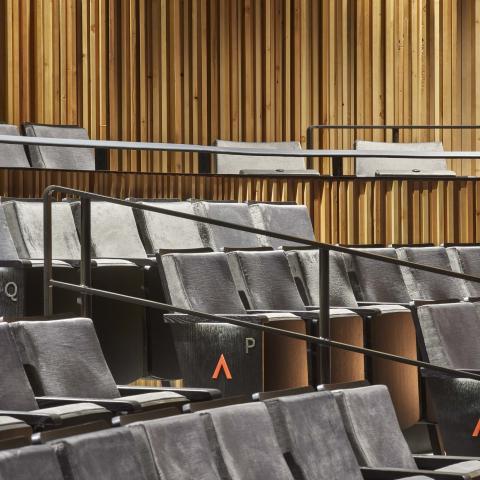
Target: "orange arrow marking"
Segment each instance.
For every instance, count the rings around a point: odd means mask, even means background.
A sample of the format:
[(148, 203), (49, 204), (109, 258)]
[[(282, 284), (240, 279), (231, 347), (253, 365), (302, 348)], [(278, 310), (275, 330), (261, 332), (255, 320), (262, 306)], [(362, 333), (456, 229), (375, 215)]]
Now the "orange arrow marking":
[(224, 356), (225, 355), (221, 354), (211, 379), (218, 379), (219, 373), (220, 375), (220, 370), (223, 369), (225, 376), (227, 380), (231, 380), (232, 376)]
[(480, 434), (480, 421), (479, 419), (474, 430), (472, 434), (472, 437), (478, 437)]

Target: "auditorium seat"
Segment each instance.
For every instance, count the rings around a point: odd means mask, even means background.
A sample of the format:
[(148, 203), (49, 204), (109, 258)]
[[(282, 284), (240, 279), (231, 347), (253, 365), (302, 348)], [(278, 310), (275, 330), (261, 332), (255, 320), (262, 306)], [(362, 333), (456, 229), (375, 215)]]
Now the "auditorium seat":
[[(374, 468), (422, 469), (444, 473), (471, 474), (477, 479), (480, 468), (480, 458), (466, 458), (450, 457), (442, 455), (412, 455), (405, 439), (400, 429), (387, 388), (383, 385), (371, 386), (335, 391), (334, 395), (340, 410), (348, 436), (359, 462), (362, 466)], [(464, 451), (460, 455), (468, 455)], [(476, 451), (478, 456), (478, 445)]]
[[(0, 143), (0, 167), (15, 168), (29, 168), (30, 165), (23, 145), (17, 144)], [(17, 126), (6, 124), (0, 124), (0, 135), (19, 136), (20, 134)]]
[[(480, 351), (478, 347), (480, 343), (480, 307), (479, 303), (462, 302), (458, 303), (421, 305), (415, 309), (418, 339), (423, 361), (461, 371), (480, 372)], [(480, 384), (476, 380), (464, 378), (451, 378), (440, 373), (423, 371), (426, 385), (432, 403), (434, 420), (438, 422), (439, 428), (446, 452), (451, 455), (478, 455), (478, 439), (471, 436), (479, 420), (478, 399), (480, 395)]]
[[(255, 228), (266, 230), (286, 235), (290, 235), (315, 241), (315, 236), (307, 207), (299, 204), (286, 203), (250, 203), (249, 206)], [(283, 246), (298, 246), (303, 244), (295, 242), (282, 240), (271, 237), (259, 236), (259, 240), (262, 246), (266, 246), (276, 248)]]
[(26, 447), (10, 450), (0, 452), (0, 480), (64, 480), (62, 470), (52, 447), (48, 446), (33, 446), (31, 447)]
[[(172, 327), (178, 359), (181, 365), (181, 373), (188, 385), (200, 377), (204, 386), (217, 386), (228, 395), (249, 394), (266, 389), (275, 390), (304, 385), (308, 382), (305, 343), (283, 337), (275, 336), (248, 329), (196, 318), (195, 324), (187, 323), (183, 314), (168, 314), (163, 317)], [(284, 313), (249, 315), (240, 297), (231, 274), (226, 254), (219, 252), (204, 252), (200, 253), (170, 253), (157, 256), (168, 302), (172, 305), (201, 312), (229, 316), (257, 323), (265, 323), (290, 330), (305, 332), (305, 324), (297, 316)], [(222, 353), (232, 369), (233, 380), (229, 380), (222, 374), (216, 379), (212, 379), (212, 374)], [(191, 348), (192, 342), (197, 348)]]
[(205, 416), (194, 414), (186, 414), (145, 422), (140, 422), (127, 426), (130, 430), (136, 433), (138, 438), (144, 437), (149, 445), (155, 466), (161, 479), (167, 479), (178, 480), (195, 478), (209, 480), (219, 480), (224, 477), (220, 475), (218, 465), (219, 459), (209, 444), (205, 423)]
[(224, 175), (229, 174), (262, 175), (286, 175), (290, 174), (303, 175), (310, 175), (319, 176), (319, 171), (306, 169), (306, 159), (303, 157), (282, 157), (275, 154), (277, 150), (285, 150), (295, 152), (303, 151), (299, 142), (244, 142), (221, 140), (216, 140), (215, 146), (220, 147), (254, 149), (259, 149), (273, 152), (268, 156), (248, 155), (232, 155), (220, 153), (214, 155), (215, 167), (215, 173)]
[[(95, 153), (93, 148), (63, 147), (36, 145), (30, 145), (28, 148), (32, 167), (37, 168), (77, 170), (95, 170)], [(75, 125), (45, 125), (28, 123), (24, 123), (23, 128), (25, 135), (31, 137), (36, 137), (62, 139), (89, 140), (88, 132), (85, 129)]]
[[(468, 297), (468, 293), (464, 280), (406, 267), (401, 267), (407, 289), (412, 300), (439, 300), (462, 299)], [(445, 247), (404, 247), (397, 249), (398, 257), (403, 260), (452, 271), (452, 267)]]
[[(221, 251), (225, 248), (255, 248), (261, 246), (258, 238), (256, 234), (246, 232), (218, 226), (204, 223), (199, 223), (200, 231), (205, 245), (217, 251)], [(193, 204), (196, 214), (212, 219), (233, 223), (240, 226), (254, 227), (248, 205), (244, 203), (221, 201), (198, 201)]]
[[(318, 311), (308, 311), (299, 293), (292, 275), (285, 252), (278, 251), (233, 251), (227, 254), (231, 271), (238, 290), (248, 306), (247, 310), (253, 313), (261, 313), (267, 311), (289, 312), (307, 320), (318, 319)], [(363, 346), (363, 326), (362, 319), (349, 309), (341, 308), (331, 308), (330, 312), (331, 324), (331, 337), (338, 340)], [(364, 368), (363, 357), (357, 353), (333, 350), (332, 355), (332, 382), (340, 382), (364, 379)]]
[[(445, 159), (429, 158), (359, 157), (355, 161), (355, 175), (364, 177), (387, 176), (455, 176), (455, 172), (448, 169)], [(401, 152), (416, 152), (420, 153), (431, 152), (444, 152), (442, 142), (408, 143), (375, 142), (362, 140), (356, 140), (354, 146), (357, 151), (377, 151), (390, 152), (396, 154), (401, 154)]]
[[(480, 246), (455, 246), (447, 248), (447, 253), (454, 271), (465, 274), (480, 277)], [(480, 283), (465, 281), (468, 297), (480, 297)]]
[(74, 436), (53, 442), (52, 446), (56, 452), (66, 479), (77, 480), (154, 480), (159, 478), (152, 462), (151, 454), (147, 450), (148, 446), (144, 443), (139, 442), (132, 431), (125, 427)]
[(0, 416), (0, 450), (8, 449), (28, 445), (31, 443), (32, 427), (22, 421), (12, 417), (3, 415), (5, 416)]
[(84, 318), (71, 318), (62, 320), (40, 321), (23, 321), (12, 323), (11, 327), (19, 344), (23, 362), (28, 372), (32, 372), (31, 381), (35, 393), (44, 396), (104, 399), (106, 407), (110, 409), (110, 399), (115, 400), (111, 406), (113, 411), (123, 411), (114, 404), (131, 404), (127, 411), (150, 410), (173, 406), (179, 407), (188, 401), (207, 400), (219, 396), (218, 390), (203, 388), (157, 388), (126, 386), (117, 386), (106, 362), (98, 341), (92, 320)]

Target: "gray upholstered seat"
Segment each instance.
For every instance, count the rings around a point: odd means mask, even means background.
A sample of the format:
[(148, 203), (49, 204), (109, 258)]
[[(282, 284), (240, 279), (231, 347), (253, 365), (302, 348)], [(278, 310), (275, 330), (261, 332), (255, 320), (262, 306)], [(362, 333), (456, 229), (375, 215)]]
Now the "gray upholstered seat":
[(283, 456), (269, 415), (266, 406), (262, 403), (251, 403), (213, 409), (201, 414), (207, 416), (206, 422), (209, 429), (211, 446), (220, 453), (229, 478), (233, 480), (256, 479), (294, 479)]
[[(134, 209), (135, 217), (137, 221), (138, 228), (146, 250), (150, 254), (154, 254), (161, 249), (188, 249), (203, 248), (204, 244), (200, 234), (199, 227), (195, 221), (143, 210)], [(150, 205), (182, 213), (195, 214), (192, 202), (187, 201), (146, 201), (138, 202), (146, 205)]]
[[(345, 390), (339, 390), (334, 392), (344, 423), (350, 441), (360, 464), (364, 466), (378, 468), (397, 468), (418, 469), (417, 464), (400, 429), (393, 405), (387, 388), (381, 384), (372, 386)], [(459, 462), (442, 468), (442, 471), (458, 472), (466, 468), (471, 472), (478, 471), (480, 467), (480, 460), (473, 459), (466, 462)]]
[(217, 467), (217, 460), (209, 444), (205, 424), (205, 416), (193, 414), (188, 414), (129, 425), (132, 431), (137, 432), (138, 436), (142, 435), (146, 438), (151, 451), (156, 468), (162, 478), (173, 480), (186, 480), (192, 478), (210, 480), (220, 480), (221, 476)]
[[(453, 270), (464, 274), (480, 277), (480, 247), (476, 246), (456, 246), (452, 247), (448, 247), (447, 251)], [(465, 282), (467, 290), (469, 296), (474, 297), (480, 297), (480, 283), (470, 282)]]
[[(93, 148), (60, 147), (46, 146), (32, 146), (28, 146), (29, 150), (32, 167), (39, 168), (80, 170), (95, 170), (95, 154)], [(29, 124), (24, 124), (25, 135), (34, 137), (90, 140), (87, 131), (83, 128), (76, 126), (43, 125)]]
[(65, 474), (66, 478), (78, 480), (90, 480), (94, 479), (111, 480), (154, 480), (158, 477), (151, 462), (151, 455), (143, 450), (147, 448), (145, 443), (138, 441), (130, 429), (123, 427), (90, 433), (71, 437), (52, 443)]
[(64, 480), (61, 468), (54, 451), (52, 447), (48, 446), (35, 446), (33, 447), (25, 447), (17, 449), (4, 451), (0, 451), (0, 480)]
[[(229, 248), (253, 248), (261, 246), (257, 235), (250, 233), (212, 225), (199, 223), (199, 228), (205, 244), (215, 250), (221, 250), (226, 247)], [(212, 219), (234, 223), (241, 226), (254, 227), (253, 222), (250, 214), (248, 205), (244, 203), (226, 202), (216, 202), (201, 201), (193, 203), (196, 214)]]
[[(23, 145), (17, 144), (10, 144), (2, 143), (0, 146), (0, 167), (5, 167), (12, 168), (10, 167), (26, 168), (30, 167)], [(18, 127), (14, 125), (4, 124), (0, 124), (0, 135), (18, 136), (19, 134)]]
[[(315, 241), (315, 237), (308, 209), (303, 205), (290, 204), (260, 203), (252, 203), (249, 207), (255, 228), (276, 232)], [(270, 237), (260, 236), (259, 240), (262, 246), (269, 246), (276, 248), (282, 246), (296, 246), (303, 245), (296, 242), (286, 241)]]
[(281, 157), (275, 155), (275, 150), (285, 150), (296, 152), (303, 150), (299, 142), (244, 142), (220, 140), (216, 140), (215, 146), (221, 147), (238, 148), (267, 150), (272, 152), (271, 156), (238, 155), (218, 154), (214, 155), (216, 166), (216, 173), (221, 174), (249, 174), (273, 172), (287, 174), (290, 172), (297, 174), (318, 174), (318, 172), (306, 169), (306, 159), (303, 157)]
[[(355, 172), (357, 176), (396, 175), (445, 175), (454, 176), (456, 173), (448, 169), (445, 159), (411, 158), (398, 158), (365, 157), (356, 159), (356, 168)], [(366, 151), (373, 150), (396, 153), (407, 152), (444, 152), (442, 142), (410, 143), (399, 143), (375, 142), (360, 140), (355, 140), (355, 149), (359, 151)]]
[[(345, 257), (348, 266), (347, 269), (353, 271), (356, 281), (354, 287), (358, 300), (370, 302), (409, 303), (411, 299), (405, 284), (400, 267), (396, 265), (351, 255)], [(357, 250), (369, 253), (381, 255), (391, 258), (397, 259), (397, 251), (393, 248), (361, 248)]]
[[(37, 395), (83, 398), (108, 399), (117, 399), (121, 396), (118, 388), (106, 363), (91, 320), (84, 318), (74, 318), (63, 320), (41, 321), (23, 321), (10, 324), (20, 349), (23, 364), (32, 372), (32, 383)], [(124, 397), (123, 400), (133, 400), (145, 409), (169, 403), (181, 403), (185, 398), (173, 392), (159, 391)]]
[[(454, 299), (462, 299), (468, 296), (468, 292), (465, 284), (462, 280), (428, 272), (405, 267), (401, 267), (402, 272), (409, 295), (413, 299), (437, 300)], [(447, 270), (452, 270), (448, 255), (445, 248), (441, 247), (405, 247), (396, 250), (400, 259)]]

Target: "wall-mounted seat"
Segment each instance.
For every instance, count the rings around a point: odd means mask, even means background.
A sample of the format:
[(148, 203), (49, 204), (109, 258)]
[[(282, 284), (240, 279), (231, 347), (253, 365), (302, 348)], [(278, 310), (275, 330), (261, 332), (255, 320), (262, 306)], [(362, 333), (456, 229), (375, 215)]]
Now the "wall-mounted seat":
[[(32, 167), (37, 168), (59, 169), (82, 170), (95, 170), (95, 156), (94, 149), (90, 148), (64, 147), (60, 147), (36, 145), (32, 145), (28, 147)], [(45, 125), (26, 123), (22, 125), (26, 136), (61, 139), (89, 140), (88, 132), (83, 128), (73, 125)]]
[[(268, 230), (286, 235), (290, 235), (315, 241), (315, 237), (308, 209), (303, 205), (298, 205), (294, 203), (251, 203), (249, 206), (254, 225), (258, 229)], [(277, 248), (284, 246), (299, 246), (303, 245), (296, 242), (287, 241), (271, 237), (259, 236), (259, 240), (262, 246), (267, 246)]]
[(303, 157), (286, 157), (275, 155), (276, 150), (285, 150), (295, 152), (303, 151), (299, 142), (272, 142), (268, 143), (260, 142), (244, 142), (221, 140), (216, 140), (215, 146), (220, 147), (254, 149), (259, 149), (267, 151), (271, 151), (272, 155), (266, 156), (217, 154), (214, 156), (215, 164), (215, 173), (220, 174), (271, 175), (286, 175), (290, 174), (303, 175), (319, 175), (318, 171), (312, 170), (306, 168), (306, 159)]
[[(445, 159), (427, 158), (357, 157), (355, 164), (355, 175), (364, 177), (385, 176), (456, 176), (455, 172), (448, 169)], [(357, 151), (375, 151), (390, 152), (396, 154), (400, 154), (403, 152), (444, 152), (442, 142), (408, 143), (399, 143), (377, 142), (360, 140), (356, 140), (354, 146)]]
[[(12, 144), (0, 143), (0, 167), (6, 167), (10, 168), (14, 167), (21, 168), (29, 168), (30, 165), (23, 145), (17, 144)], [(0, 124), (0, 135), (19, 136), (20, 134), (17, 126), (6, 124)]]

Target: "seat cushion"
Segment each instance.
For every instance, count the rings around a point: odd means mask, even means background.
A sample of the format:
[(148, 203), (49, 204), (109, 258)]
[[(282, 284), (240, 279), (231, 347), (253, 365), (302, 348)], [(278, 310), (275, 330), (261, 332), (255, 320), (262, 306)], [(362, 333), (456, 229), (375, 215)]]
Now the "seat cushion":
[(162, 391), (157, 392), (152, 392), (120, 397), (124, 400), (133, 400), (137, 402), (141, 405), (143, 409), (155, 408), (157, 406), (169, 404), (179, 404), (183, 402), (187, 403), (187, 399), (182, 395), (178, 394), (174, 392)]
[(359, 462), (363, 466), (375, 468), (395, 468), (418, 469), (400, 428), (387, 387), (383, 385), (375, 385), (366, 387), (335, 391), (334, 394), (337, 401), (350, 442)]
[[(81, 170), (95, 170), (95, 153), (93, 148), (60, 147), (46, 146), (32, 146), (28, 146), (29, 149), (32, 166), (36, 168), (62, 169)], [(32, 136), (48, 138), (55, 138), (83, 140), (89, 140), (89, 136), (86, 129), (76, 126), (39, 125), (31, 124), (25, 124), (24, 127), (26, 136)]]
[(225, 253), (215, 252), (208, 253), (170, 254), (159, 256), (158, 264), (161, 269), (161, 275), (166, 285), (172, 305), (208, 313), (229, 314), (242, 314), (246, 312), (239, 296), (228, 263)]
[[(204, 248), (204, 243), (201, 237), (197, 222), (190, 220), (158, 213), (142, 210), (134, 209), (135, 217), (137, 221), (139, 231), (145, 246), (146, 251), (150, 254), (155, 254), (161, 249), (187, 249)], [(174, 202), (163, 201), (161, 202), (139, 202), (143, 204), (158, 207), (182, 213), (195, 214), (192, 203), (180, 201)]]
[[(43, 201), (9, 201), (2, 205), (14, 243), (20, 258), (27, 259), (44, 259), (43, 233)], [(61, 202), (52, 202), (52, 252), (53, 258), (63, 260), (80, 260), (80, 245), (73, 217), (68, 204)]]
[(292, 275), (286, 255), (283, 251), (237, 251), (227, 254), (234, 279), (238, 289), (244, 292), (252, 309), (267, 310), (304, 310), (305, 306), (299, 293)]
[(244, 142), (221, 140), (216, 140), (215, 146), (221, 147), (255, 149), (271, 151), (272, 155), (266, 156), (217, 154), (214, 156), (216, 164), (216, 173), (221, 174), (239, 174), (241, 170), (299, 170), (301, 171), (306, 169), (306, 161), (304, 157), (285, 157), (275, 156), (275, 150), (286, 150), (298, 152), (302, 150), (300, 142)]
[[(257, 235), (255, 234), (213, 225), (199, 223), (200, 232), (204, 240), (204, 244), (215, 250), (220, 250), (224, 248), (250, 248), (259, 247), (260, 245)], [(253, 227), (253, 223), (250, 213), (248, 205), (244, 203), (224, 202), (211, 202), (203, 201), (194, 203), (194, 209), (197, 214), (212, 219), (234, 223), (241, 226)]]
[(302, 472), (296, 477), (308, 480), (339, 478), (346, 479), (362, 479), (361, 471), (354, 453), (349, 443), (335, 399), (331, 392), (315, 392), (305, 394), (275, 398), (265, 402), (272, 418), (276, 433), (279, 439), (282, 450), (290, 460), (290, 467), (293, 472)]
[(220, 480), (221, 476), (218, 470), (214, 454), (209, 444), (204, 423), (204, 416), (189, 414), (129, 425), (129, 429), (136, 430), (141, 429), (148, 440), (156, 467), (161, 478), (176, 480), (182, 480), (190, 478), (205, 480)]
[(18, 343), (23, 363), (29, 366), (32, 373), (32, 382), (37, 395), (85, 398), (99, 398), (112, 399), (120, 396), (114, 380), (104, 358), (92, 321), (85, 318), (73, 318), (64, 320), (38, 321), (23, 321), (10, 324)]
[[(355, 172), (357, 176), (374, 176), (381, 172), (392, 173), (397, 172), (402, 175), (411, 174), (422, 175), (441, 172), (445, 174), (452, 172), (447, 169), (446, 159), (392, 158), (370, 157), (356, 158), (356, 167)], [(372, 150), (386, 151), (394, 153), (404, 152), (444, 152), (442, 142), (406, 143), (372, 142), (373, 141), (355, 140), (355, 149), (359, 151)]]
[[(309, 213), (305, 205), (256, 203), (249, 206), (254, 225), (258, 229), (266, 230), (307, 239), (315, 241), (315, 236)], [(276, 248), (283, 246), (296, 246), (303, 245), (296, 242), (283, 240), (271, 237), (259, 236), (259, 240), (262, 246), (269, 246)]]
[(282, 454), (268, 411), (263, 403), (250, 403), (212, 409), (202, 414), (208, 416), (207, 423), (210, 433), (210, 440), (212, 444), (221, 454), (230, 478), (237, 480), (248, 479), (272, 478), (289, 480), (294, 479)]
[[(0, 167), (8, 167), (29, 168), (30, 165), (23, 146), (19, 144), (12, 144), (0, 143)], [(19, 136), (18, 128), (16, 125), (0, 124), (0, 135)]]
[(26, 447), (10, 450), (0, 451), (0, 480), (63, 480), (63, 475), (58, 461), (54, 451), (51, 447), (47, 446), (38, 446)]

